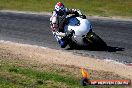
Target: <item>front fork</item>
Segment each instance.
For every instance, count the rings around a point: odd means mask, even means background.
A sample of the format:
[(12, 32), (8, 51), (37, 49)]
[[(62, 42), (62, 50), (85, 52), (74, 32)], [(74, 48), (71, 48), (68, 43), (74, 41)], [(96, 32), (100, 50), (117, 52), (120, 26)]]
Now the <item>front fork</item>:
[(93, 37), (93, 33), (91, 28), (90, 30), (83, 38), (84, 43), (92, 43), (91, 38)]

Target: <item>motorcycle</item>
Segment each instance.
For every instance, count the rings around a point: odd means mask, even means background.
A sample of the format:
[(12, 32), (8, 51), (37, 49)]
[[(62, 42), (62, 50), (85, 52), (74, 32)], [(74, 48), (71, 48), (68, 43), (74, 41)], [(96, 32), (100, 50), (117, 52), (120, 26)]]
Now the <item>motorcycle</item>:
[(67, 38), (69, 47), (72, 48), (76, 48), (80, 46), (89, 47), (94, 47), (96, 49), (103, 49), (107, 47), (107, 44), (97, 35), (93, 32), (91, 24), (88, 19), (87, 19), (85, 15), (82, 15), (81, 17), (74, 15), (71, 16), (66, 19), (68, 19), (68, 23), (66, 25), (65, 23), (64, 29), (64, 33), (67, 33), (68, 34)]

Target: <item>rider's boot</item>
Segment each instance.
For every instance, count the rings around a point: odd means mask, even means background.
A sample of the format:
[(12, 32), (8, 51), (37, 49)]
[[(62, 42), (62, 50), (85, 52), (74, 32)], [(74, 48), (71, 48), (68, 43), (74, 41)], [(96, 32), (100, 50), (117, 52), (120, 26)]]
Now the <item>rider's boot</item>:
[(58, 41), (61, 47), (61, 48), (65, 48), (66, 47), (68, 43), (66, 39), (64, 38), (63, 38)]

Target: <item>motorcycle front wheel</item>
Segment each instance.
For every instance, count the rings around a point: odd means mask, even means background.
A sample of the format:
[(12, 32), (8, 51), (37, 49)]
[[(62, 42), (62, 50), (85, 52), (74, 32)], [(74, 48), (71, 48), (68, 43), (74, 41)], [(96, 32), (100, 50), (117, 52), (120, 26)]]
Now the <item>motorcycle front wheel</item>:
[(95, 49), (104, 50), (108, 49), (107, 48), (107, 44), (97, 35), (93, 32), (89, 32), (89, 34), (88, 32), (85, 38), (85, 40), (91, 44)]

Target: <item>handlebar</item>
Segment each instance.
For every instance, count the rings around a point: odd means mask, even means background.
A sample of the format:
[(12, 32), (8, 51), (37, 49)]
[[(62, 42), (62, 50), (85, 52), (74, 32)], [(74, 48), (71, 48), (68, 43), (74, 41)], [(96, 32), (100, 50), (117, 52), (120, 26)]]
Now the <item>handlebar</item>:
[(70, 18), (79, 17), (83, 19), (86, 19), (86, 16), (84, 15), (79, 15), (81, 16), (76, 15), (72, 15), (71, 17), (70, 15)]

